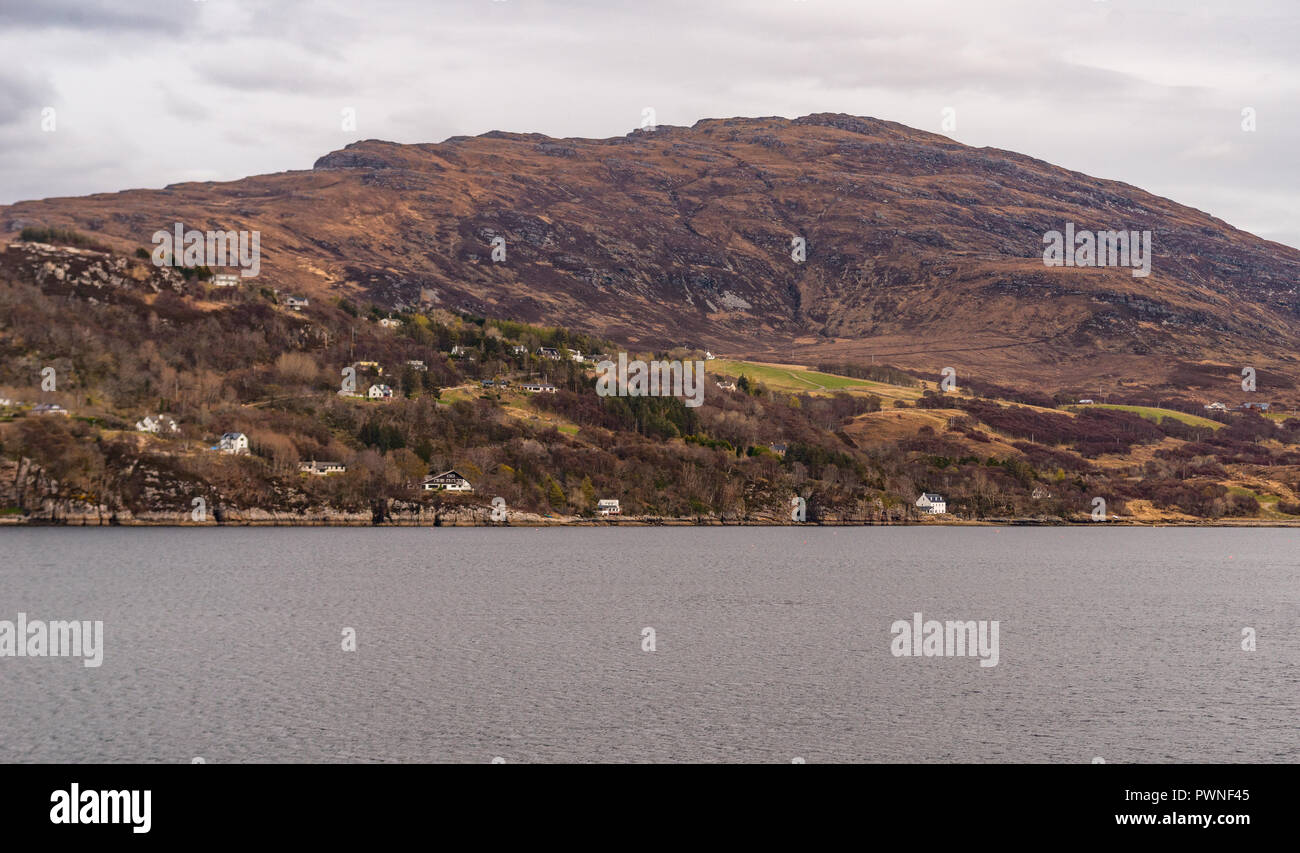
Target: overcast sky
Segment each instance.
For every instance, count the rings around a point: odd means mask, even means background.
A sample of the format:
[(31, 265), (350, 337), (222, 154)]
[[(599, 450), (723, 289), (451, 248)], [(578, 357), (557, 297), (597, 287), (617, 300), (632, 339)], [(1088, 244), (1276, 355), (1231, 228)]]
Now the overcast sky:
[[(5, 0), (0, 7), (0, 203), (308, 168), (318, 156), (360, 138), (426, 143), (495, 129), (590, 137), (618, 136), (640, 125), (643, 107), (654, 107), (658, 124), (689, 125), (702, 118), (841, 112), (887, 119), (945, 134), (965, 144), (1011, 149), (1093, 175), (1122, 180), (1213, 214), (1247, 231), (1300, 248), (1300, 3), (1295, 0), (1100, 0), (642, 0), (311, 0)], [(356, 109), (357, 130), (341, 130), (342, 109)], [(1243, 131), (1244, 108), (1255, 110), (1256, 131)], [(53, 132), (41, 129), (46, 107), (55, 109)], [(955, 109), (955, 129), (943, 130), (946, 107)]]

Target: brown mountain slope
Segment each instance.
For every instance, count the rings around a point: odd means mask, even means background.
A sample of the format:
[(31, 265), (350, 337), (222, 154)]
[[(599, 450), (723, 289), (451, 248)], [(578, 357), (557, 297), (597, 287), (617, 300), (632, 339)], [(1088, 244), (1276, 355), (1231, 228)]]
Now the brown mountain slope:
[[(1014, 153), (967, 147), (940, 136), (873, 119), (824, 114), (803, 117), (711, 120), (603, 141), (498, 132), (418, 146), (365, 140), (324, 156), (308, 171), (0, 206), (0, 228), (12, 236), (25, 225), (68, 226), (130, 250), (179, 220), (188, 228), (261, 230), (261, 284), (313, 295), (351, 294), (386, 305), (435, 304), (482, 314), (567, 325), (638, 345), (685, 344), (778, 361), (883, 361), (935, 373), (942, 367), (1008, 385), (1190, 388), (1219, 399), (1239, 390), (1241, 365), (1256, 367), (1262, 395), (1289, 400), (1300, 334), (1300, 252), (1234, 229), (1218, 219), (1124, 184), (1092, 178)], [(1084, 229), (1151, 230), (1154, 252), (1151, 276), (1134, 278), (1128, 269), (1046, 268), (1041, 236), (1069, 221)], [(791, 237), (807, 239), (807, 262), (791, 260)], [(505, 237), (506, 261), (492, 263), (490, 242)]]

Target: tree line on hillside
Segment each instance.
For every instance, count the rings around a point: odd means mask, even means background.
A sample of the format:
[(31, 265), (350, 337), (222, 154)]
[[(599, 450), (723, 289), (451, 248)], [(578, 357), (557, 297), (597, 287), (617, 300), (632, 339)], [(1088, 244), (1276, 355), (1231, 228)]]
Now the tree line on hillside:
[[(614, 353), (614, 344), (580, 332), (440, 311), (387, 311), (346, 299), (317, 301), (301, 312), (286, 311), (277, 293), (257, 285), (216, 291), (196, 282), (183, 292), (142, 290), (95, 302), (7, 278), (0, 285), (0, 386), (32, 389), (43, 367), (53, 366), (59, 379), (56, 398), (75, 414), (64, 420), (11, 411), (0, 419), (0, 454), (34, 460), (69, 493), (128, 508), (186, 507), (194, 495), (244, 506), (369, 508), (380, 518), (393, 501), (453, 504), (502, 496), (512, 508), (547, 514), (592, 513), (599, 498), (618, 497), (628, 513), (678, 517), (788, 517), (791, 496), (806, 498), (810, 521), (834, 515), (865, 521), (912, 519), (920, 491), (942, 492), (952, 512), (973, 518), (1027, 515), (1086, 518), (1092, 498), (1103, 495), (1117, 513), (1135, 499), (1209, 518), (1260, 513), (1256, 497), (1222, 485), (1233, 465), (1248, 471), (1269, 465), (1275, 480), (1300, 489), (1291, 467), (1300, 465), (1300, 423), (1241, 414), (1217, 431), (1166, 418), (1157, 423), (1118, 409), (1084, 409), (1075, 416), (986, 397), (966, 398), (926, 391), (918, 407), (962, 410), (942, 428), (926, 426), (906, 437), (874, 440), (882, 400), (869, 394), (790, 394), (744, 376), (732, 392), (709, 382), (703, 405), (695, 409), (674, 398), (599, 397), (587, 369), (571, 360), (538, 358), (537, 348)], [(358, 392), (374, 382), (393, 386), (395, 399), (377, 402), (340, 397), (342, 370), (363, 361), (377, 362), (384, 370), (357, 368)], [(473, 498), (421, 492), (412, 488), (424, 475), (453, 468), (472, 480)], [(177, 417), (182, 432), (175, 438), (147, 439), (133, 430), (136, 419), (160, 411)], [(887, 366), (821, 365), (835, 372), (915, 387), (916, 381)], [(521, 395), (481, 380), (541, 378), (559, 387), (555, 394)], [(215, 437), (231, 430), (248, 435), (252, 453), (240, 458), (206, 450)], [(347, 473), (323, 477), (300, 474), (299, 464), (312, 459), (345, 462)], [(1114, 459), (1159, 444), (1141, 463)], [(401, 325), (385, 329), (376, 320), (392, 316)], [(1017, 455), (989, 449), (1009, 441)]]

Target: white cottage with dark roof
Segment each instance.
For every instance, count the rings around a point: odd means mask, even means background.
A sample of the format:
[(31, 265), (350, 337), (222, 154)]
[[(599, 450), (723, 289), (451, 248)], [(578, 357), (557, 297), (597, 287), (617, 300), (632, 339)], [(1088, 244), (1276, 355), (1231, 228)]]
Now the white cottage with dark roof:
[(936, 493), (924, 493), (917, 500), (915, 505), (924, 512), (928, 514), (946, 514), (946, 501), (944, 497)]

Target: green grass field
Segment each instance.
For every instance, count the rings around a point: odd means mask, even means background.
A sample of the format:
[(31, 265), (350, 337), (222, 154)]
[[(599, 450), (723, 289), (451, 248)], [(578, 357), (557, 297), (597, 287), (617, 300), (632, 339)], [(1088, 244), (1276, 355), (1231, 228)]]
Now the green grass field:
[(1282, 512), (1277, 508), (1281, 500), (1278, 496), (1270, 494), (1262, 494), (1240, 486), (1229, 486), (1228, 491), (1233, 494), (1252, 497), (1257, 500), (1265, 517), (1284, 518), (1291, 518), (1292, 516)]
[(475, 399), (478, 396), (473, 389), (462, 387), (453, 387), (441, 389), (438, 399), (439, 403), (450, 404), (458, 401)]
[(911, 390), (869, 380), (824, 373), (797, 366), (782, 366), (735, 360), (720, 359), (706, 364), (706, 372), (714, 371), (737, 377), (742, 374), (775, 390), (797, 392), (886, 389), (903, 392)]
[(1222, 423), (1206, 418), (1177, 411), (1162, 408), (1113, 404), (1093, 404), (1088, 406), (1074, 406), (1070, 408), (1076, 411), (1086, 408), (1099, 408), (1126, 411), (1135, 413), (1146, 419), (1157, 422), (1166, 416), (1192, 426), (1216, 429), (1223, 427)]

